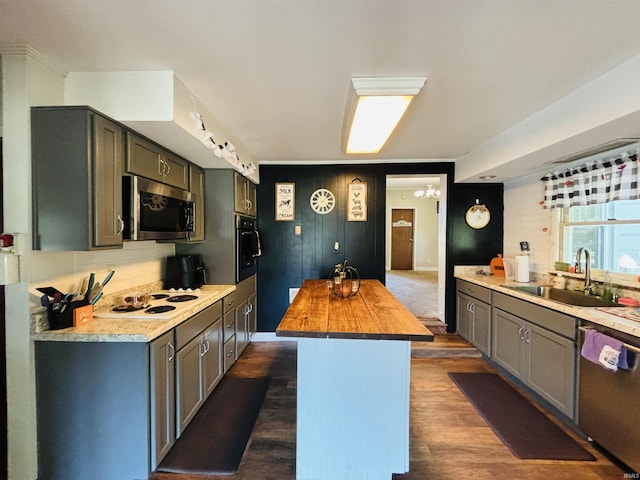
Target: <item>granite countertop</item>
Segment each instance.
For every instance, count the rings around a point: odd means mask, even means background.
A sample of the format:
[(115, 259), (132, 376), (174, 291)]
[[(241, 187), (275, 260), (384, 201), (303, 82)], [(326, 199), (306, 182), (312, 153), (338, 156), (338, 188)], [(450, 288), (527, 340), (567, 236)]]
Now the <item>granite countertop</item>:
[(564, 313), (579, 319), (586, 320), (599, 325), (640, 337), (640, 310), (636, 307), (581, 307), (569, 305), (514, 290), (508, 286), (539, 285), (535, 282), (521, 283), (498, 276), (484, 275), (468, 272), (456, 272), (455, 277), (490, 289)]
[[(206, 285), (201, 288), (201, 292), (198, 299), (190, 302), (188, 308), (184, 308), (174, 315), (166, 319), (124, 319), (116, 317), (112, 318), (94, 318), (92, 322), (86, 325), (57, 330), (34, 331), (31, 336), (31, 340), (38, 341), (85, 342), (149, 342), (162, 335), (194, 315), (236, 290), (235, 285)], [(46, 312), (35, 314), (46, 318)], [(38, 319), (33, 323), (37, 323)]]

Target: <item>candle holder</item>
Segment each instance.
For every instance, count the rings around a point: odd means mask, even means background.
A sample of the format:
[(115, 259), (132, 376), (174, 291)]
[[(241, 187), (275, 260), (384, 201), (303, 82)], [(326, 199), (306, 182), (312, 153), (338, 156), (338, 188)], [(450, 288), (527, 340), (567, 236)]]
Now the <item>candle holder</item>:
[(360, 278), (358, 270), (354, 267), (349, 265), (348, 264), (346, 259), (342, 264), (337, 264), (330, 275), (327, 283), (330, 291), (335, 295), (341, 298), (348, 298), (357, 294), (360, 287)]

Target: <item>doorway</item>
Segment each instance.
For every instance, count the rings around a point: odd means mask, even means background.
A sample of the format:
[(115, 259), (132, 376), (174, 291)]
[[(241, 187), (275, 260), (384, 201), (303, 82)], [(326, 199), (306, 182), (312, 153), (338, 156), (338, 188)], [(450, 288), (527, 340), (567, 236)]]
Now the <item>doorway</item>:
[(392, 209), (391, 238), (391, 270), (413, 270), (414, 223), (414, 209), (396, 209)]
[[(415, 307), (409, 309), (423, 315), (426, 310), (430, 318), (437, 317), (440, 322), (445, 322), (446, 259), (447, 174), (388, 174), (386, 178), (386, 201), (385, 268), (387, 272), (386, 284), (390, 286), (397, 284), (397, 276), (407, 277), (406, 284), (428, 283), (428, 291), (418, 295), (409, 294)], [(419, 197), (414, 193), (419, 190), (433, 192), (433, 195)], [(397, 239), (406, 242), (398, 248)], [(408, 250), (411, 252), (411, 257), (402, 254)], [(407, 242), (412, 245), (407, 248)]]

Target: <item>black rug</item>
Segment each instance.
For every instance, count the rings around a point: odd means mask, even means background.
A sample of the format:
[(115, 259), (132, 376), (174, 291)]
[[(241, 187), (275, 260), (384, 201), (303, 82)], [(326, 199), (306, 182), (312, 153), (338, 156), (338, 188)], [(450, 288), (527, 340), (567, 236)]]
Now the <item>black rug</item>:
[(496, 373), (449, 373), (450, 377), (473, 406), (516, 457), (523, 459), (576, 460), (592, 461), (596, 459), (572, 438), (535, 407), (522, 395)]
[(270, 382), (270, 377), (248, 378), (226, 376), (221, 381), (158, 467), (157, 471), (164, 472), (209, 475), (230, 475), (237, 471), (247, 443), (259, 413)]

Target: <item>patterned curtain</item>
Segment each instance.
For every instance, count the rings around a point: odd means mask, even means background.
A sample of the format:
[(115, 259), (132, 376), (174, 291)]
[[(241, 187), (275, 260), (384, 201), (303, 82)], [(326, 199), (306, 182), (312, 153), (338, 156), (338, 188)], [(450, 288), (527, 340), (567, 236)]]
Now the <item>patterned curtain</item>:
[(618, 156), (598, 159), (591, 162), (562, 171), (552, 172), (541, 179), (545, 186), (544, 208), (561, 208), (573, 206), (581, 206), (605, 203), (616, 200), (630, 200), (640, 198), (640, 192), (638, 185), (640, 171), (638, 167), (638, 151), (626, 153)]

